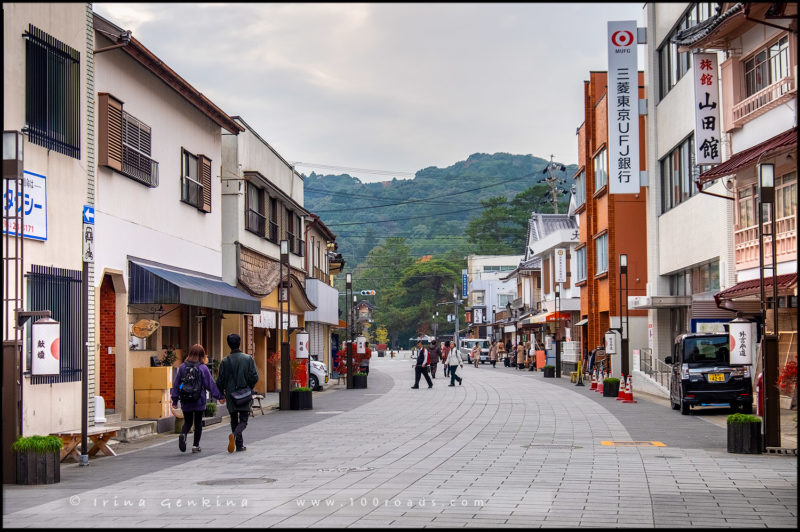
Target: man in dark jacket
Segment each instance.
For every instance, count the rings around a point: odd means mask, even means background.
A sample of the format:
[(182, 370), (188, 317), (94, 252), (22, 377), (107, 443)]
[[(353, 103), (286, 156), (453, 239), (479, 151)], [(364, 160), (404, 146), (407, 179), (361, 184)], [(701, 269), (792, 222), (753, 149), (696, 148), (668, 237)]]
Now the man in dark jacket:
[(430, 349), (430, 371), (432, 378), (436, 379), (436, 372), (442, 353), (441, 348), (436, 339), (435, 338), (432, 342)]
[(228, 452), (233, 453), (234, 449), (238, 452), (245, 451), (242, 434), (246, 427), (252, 404), (252, 400), (242, 405), (236, 405), (231, 395), (235, 391), (247, 388), (252, 389), (258, 381), (259, 376), (253, 357), (240, 351), (241, 337), (234, 333), (227, 336), (227, 342), (231, 350), (231, 354), (222, 361), (216, 384), (220, 392), (226, 396), (226, 405), (229, 413), (232, 432), (229, 436)]
[(430, 353), (429, 349), (422, 346), (422, 342), (420, 339), (417, 344), (418, 352), (415, 368), (415, 381), (414, 386), (410, 387), (413, 389), (419, 389), (420, 376), (424, 376), (428, 384), (429, 389), (433, 387), (432, 381), (428, 373), (428, 369), (430, 362)]

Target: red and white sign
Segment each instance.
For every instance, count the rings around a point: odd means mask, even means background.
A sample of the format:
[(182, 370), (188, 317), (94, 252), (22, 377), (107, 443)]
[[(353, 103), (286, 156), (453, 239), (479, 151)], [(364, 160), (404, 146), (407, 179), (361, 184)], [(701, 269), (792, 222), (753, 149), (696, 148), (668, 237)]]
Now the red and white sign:
[(44, 318), (39, 320), (32, 325), (32, 364), (31, 371), (32, 375), (58, 375), (60, 372), (60, 323), (49, 318)]
[(638, 74), (636, 37), (637, 33), (636, 21), (608, 21), (608, 146), (609, 162), (608, 185), (610, 194), (639, 193), (640, 189), (639, 162)]
[(307, 359), (309, 356), (309, 342), (310, 334), (304, 331), (296, 332), (296, 359)]
[(694, 84), (695, 141), (695, 156), (696, 164), (716, 164), (721, 163), (721, 137), (719, 83), (716, 53), (694, 53), (692, 57)]

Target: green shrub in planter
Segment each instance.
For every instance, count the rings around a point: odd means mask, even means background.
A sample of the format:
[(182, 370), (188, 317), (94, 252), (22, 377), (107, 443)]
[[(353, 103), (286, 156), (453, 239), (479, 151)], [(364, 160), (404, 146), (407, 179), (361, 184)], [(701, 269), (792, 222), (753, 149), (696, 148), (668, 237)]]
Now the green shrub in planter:
[(313, 390), (309, 387), (296, 387), (298, 388), (294, 388), (290, 391), (300, 392), (311, 391)]
[(353, 389), (367, 389), (367, 381), (368, 377), (367, 373), (363, 372), (358, 372), (353, 375)]
[(21, 437), (12, 445), (12, 449), (15, 453), (17, 462), (16, 480), (17, 484), (29, 485), (34, 484), (48, 484), (60, 482), (60, 452), (63, 446), (63, 440), (55, 436), (31, 436), (27, 437)]
[(759, 454), (762, 452), (761, 422), (761, 418), (752, 415), (736, 413), (728, 416), (727, 421), (727, 450), (730, 453)]
[(618, 378), (615, 378), (604, 378), (603, 383), (603, 397), (616, 397), (618, 396), (620, 381)]
[(213, 402), (207, 402), (205, 410), (204, 417), (214, 417), (216, 416), (217, 408), (217, 404)]
[(310, 387), (299, 387), (291, 390), (289, 395), (290, 402), (289, 406), (290, 410), (301, 410), (312, 409), (312, 391)]

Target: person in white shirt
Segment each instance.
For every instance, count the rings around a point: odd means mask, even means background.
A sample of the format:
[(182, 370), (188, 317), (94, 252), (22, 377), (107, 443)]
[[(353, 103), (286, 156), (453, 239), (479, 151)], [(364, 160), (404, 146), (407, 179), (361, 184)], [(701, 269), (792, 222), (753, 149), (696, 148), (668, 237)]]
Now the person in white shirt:
[(461, 356), (457, 349), (453, 348), (448, 355), (446, 363), (449, 369), (450, 378), (451, 382), (448, 386), (454, 386), (454, 381), (458, 380), (460, 386), (462, 383), (462, 378), (456, 374), (457, 367), (463, 368), (463, 361)]

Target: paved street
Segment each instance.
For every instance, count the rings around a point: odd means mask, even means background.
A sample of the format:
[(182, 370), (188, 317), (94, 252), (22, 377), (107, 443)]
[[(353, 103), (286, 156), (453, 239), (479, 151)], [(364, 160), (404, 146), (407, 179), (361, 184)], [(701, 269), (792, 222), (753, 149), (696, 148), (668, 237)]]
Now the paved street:
[[(542, 374), (485, 365), (460, 369), (465, 385), (449, 388), (440, 371), (432, 389), (413, 390), (412, 360), (373, 358), (368, 390), (342, 390), (314, 394), (314, 411), (270, 413), (253, 419), (245, 434), (246, 453), (227, 454), (227, 425), (204, 431), (201, 454), (179, 453), (176, 440), (113, 457), (93, 460), (88, 468), (64, 465), (61, 484), (43, 487), (4, 486), (4, 527), (232, 527), (578, 527), (797, 527), (797, 458), (793, 456), (727, 454), (725, 429), (699, 415), (682, 416), (662, 404), (638, 398), (638, 404), (624, 404), (563, 380), (544, 379)], [(639, 443), (655, 441), (665, 446)]]

